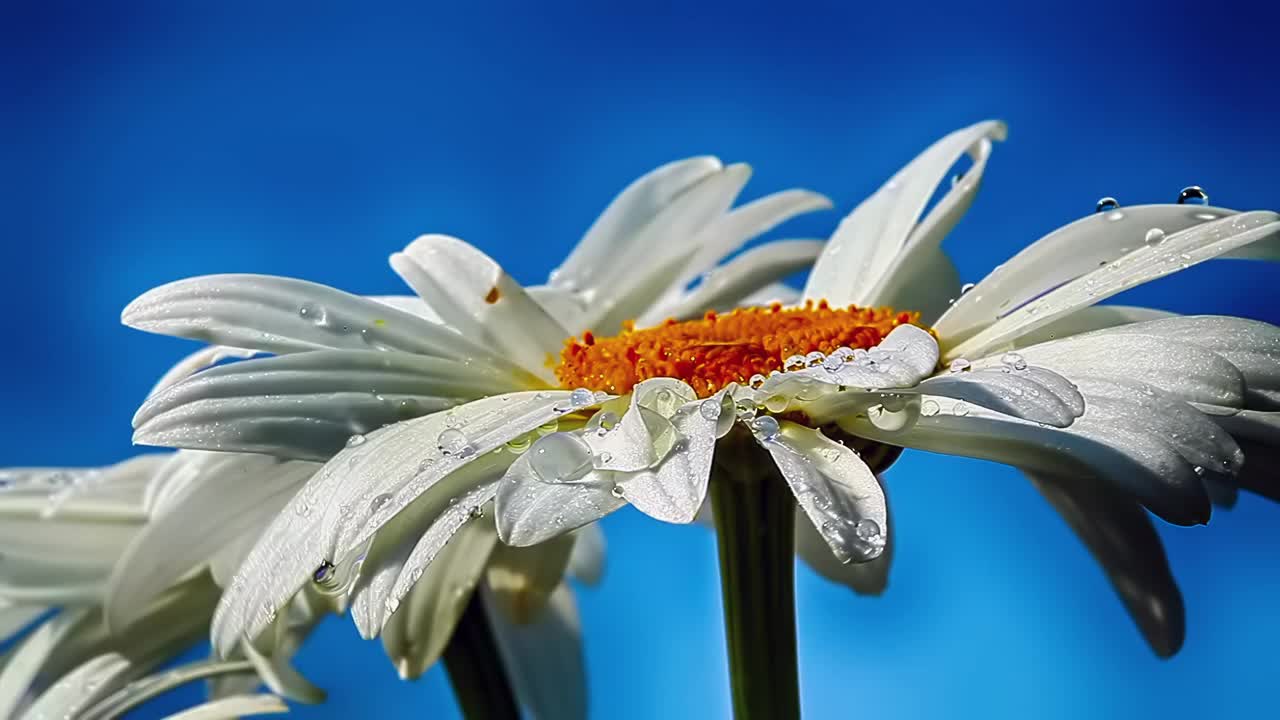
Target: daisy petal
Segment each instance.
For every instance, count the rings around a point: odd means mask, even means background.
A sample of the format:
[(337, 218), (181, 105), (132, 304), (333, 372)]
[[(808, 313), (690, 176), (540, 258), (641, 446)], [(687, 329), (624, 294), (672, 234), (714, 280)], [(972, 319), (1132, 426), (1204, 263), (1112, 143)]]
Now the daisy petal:
[(33, 681), (46, 670), (50, 656), (76, 632), (80, 629), (91, 616), (89, 610), (66, 610), (42, 624), (26, 637), (21, 642), (5, 659), (5, 663), (0, 669), (0, 717), (14, 717), (16, 710), (25, 697)]
[(883, 429), (865, 417), (855, 416), (840, 421), (841, 426), (853, 434), (890, 444), (942, 453), (991, 460), (1038, 472), (1057, 474), (1068, 472), (1096, 476), (1123, 490), (1170, 523), (1182, 525), (1200, 524), (1208, 520), (1209, 504), (1201, 479), (1178, 451), (1150, 429), (1151, 419), (1141, 405), (1100, 397), (1090, 398), (1086, 392), (1086, 411), (1068, 429), (1031, 423), (964, 402), (924, 395), (921, 406), (933, 401), (940, 412), (920, 415), (916, 421), (901, 428)]
[(1168, 237), (1199, 225), (1236, 215), (1238, 211), (1222, 208), (1177, 204), (1124, 207), (1114, 211), (1093, 214), (1062, 227), (1032, 243), (999, 267), (956, 301), (935, 326), (941, 337), (952, 338), (968, 336), (1035, 298), (1074, 279), (1084, 276), (1147, 244), (1150, 231), (1159, 228), (1160, 234), (1150, 236), (1162, 244)]
[(829, 368), (825, 364), (775, 375), (767, 379), (757, 394), (766, 396), (777, 393), (787, 394), (786, 388), (798, 382), (815, 381), (826, 384), (870, 390), (879, 390), (912, 387), (935, 372), (938, 360), (938, 344), (930, 333), (913, 325), (898, 325), (877, 346), (867, 353), (858, 352), (850, 361)]
[(587, 716), (587, 690), (585, 661), (582, 647), (580, 621), (572, 593), (563, 583), (552, 593), (548, 602), (529, 623), (515, 624), (508, 621), (501, 612), (493, 612), (492, 594), (486, 591), (484, 595), (499, 652), (513, 682), (516, 695), (522, 704), (528, 707), (533, 717), (561, 720), (584, 720)]
[(234, 720), (242, 716), (286, 713), (290, 710), (281, 698), (270, 694), (245, 695), (228, 696), (205, 703), (168, 716), (165, 720)]
[(1256, 443), (1280, 447), (1280, 412), (1270, 411), (1238, 410), (1231, 408), (1215, 408), (1213, 413), (1206, 413), (1207, 417), (1225, 429), (1237, 438), (1244, 438)]
[(809, 520), (827, 543), (837, 559), (844, 563), (870, 561), (882, 554), (889, 529), (886, 501), (876, 476), (854, 451), (828, 439), (819, 432), (784, 420), (778, 432), (771, 436), (757, 435), (757, 440), (770, 454)]
[(723, 168), (720, 161), (713, 157), (693, 157), (663, 165), (634, 181), (617, 196), (593, 224), (559, 269), (552, 274), (551, 283), (554, 287), (575, 291), (590, 291), (598, 287), (598, 279), (602, 271), (613, 263), (640, 231), (687, 190)]
[(618, 481), (627, 501), (646, 514), (662, 521), (684, 524), (692, 522), (705, 501), (725, 391), (721, 390), (710, 398), (685, 403), (672, 417), (671, 421), (679, 438), (669, 455), (654, 468), (620, 476)]
[(624, 506), (625, 502), (613, 494), (615, 472), (592, 470), (571, 482), (545, 482), (531, 463), (531, 452), (526, 452), (513, 463), (500, 483), (495, 501), (498, 535), (505, 544), (516, 546), (527, 546), (542, 542), (592, 522)]
[[(842, 221), (815, 267), (804, 290), (804, 298), (825, 299), (837, 307), (853, 304), (868, 305), (875, 287), (907, 244), (927, 203), (956, 161), (966, 152), (983, 159), (992, 139), (1002, 139), (1006, 132), (1003, 123), (988, 121), (956, 131), (936, 142), (908, 164)], [(958, 214), (971, 200), (971, 192), (953, 189), (954, 197), (934, 210), (939, 215), (937, 220), (927, 219), (920, 226), (929, 226), (919, 243), (924, 248), (959, 218)]]
[(16, 604), (7, 598), (0, 601), (0, 643), (6, 642), (12, 635), (25, 628), (35, 620), (49, 611), (49, 607), (36, 605)]
[(680, 289), (700, 274), (713, 268), (724, 258), (736, 251), (750, 239), (768, 231), (797, 215), (832, 208), (832, 202), (823, 195), (807, 190), (794, 189), (771, 194), (738, 207), (718, 218), (703, 229), (689, 244), (698, 249), (671, 285)]
[(1018, 353), (1028, 362), (1073, 379), (1079, 376), (1122, 378), (1140, 378), (1148, 384), (1188, 401), (1213, 404), (1236, 408), (1244, 403), (1244, 379), (1236, 367), (1216, 353), (1185, 342), (1152, 336), (1133, 334), (1126, 325), (1020, 349)]
[(496, 350), (498, 354), (513, 359), (532, 375), (554, 384), (555, 374), (545, 364), (545, 358), (557, 356), (568, 333), (560, 324), (526, 293), (524, 289), (492, 259), (471, 245), (453, 237), (441, 235), (424, 235), (415, 240), (402, 252), (391, 255), (391, 267), (453, 328), (471, 340)]
[(213, 662), (208, 661), (188, 664), (134, 681), (92, 706), (77, 720), (108, 720), (119, 717), (149, 700), (180, 686), (200, 680), (209, 679), (217, 680), (237, 676), (250, 676), (253, 688), (261, 683), (260, 679), (255, 675), (252, 664), (244, 660)]
[(120, 556), (107, 587), (104, 604), (108, 625), (116, 631), (125, 629), (142, 614), (155, 596), (193, 570), (205, 564), (225, 545), (244, 535), (256, 538), (271, 516), (284, 505), (300, 485), (318, 469), (320, 465), (304, 462), (282, 462), (272, 457), (251, 455), (228, 455), (224, 461), (204, 474), (200, 483), (191, 486), (140, 530)]
[(181, 360), (165, 373), (148, 394), (148, 398), (200, 371), (215, 365), (227, 359), (246, 359), (261, 354), (258, 350), (215, 345), (205, 347), (192, 353)]
[(566, 573), (577, 535), (581, 529), (536, 545), (525, 547), (514, 547), (499, 543), (492, 554), (485, 573), (485, 582), (489, 592), (487, 598), (491, 607), (499, 611), (505, 618), (519, 625), (529, 624), (542, 611), (551, 595), (561, 584)]
[(1034, 422), (1043, 423), (1059, 427), (1067, 427), (1084, 412), (1084, 401), (1079, 392), (1071, 383), (1057, 374), (1043, 368), (1028, 366), (1018, 368), (1007, 366), (999, 368), (981, 368), (968, 372), (949, 373), (926, 379), (917, 386), (919, 393), (944, 396), (977, 404), (1010, 415)]
[[(1232, 215), (1207, 222), (1168, 236), (1156, 244), (1141, 243), (1103, 267), (1099, 267), (1054, 288), (1016, 308), (1008, 304), (1002, 307), (1003, 315), (971, 337), (952, 347), (945, 357), (977, 356), (1014, 342), (1020, 336), (1120, 292), (1213, 258), (1239, 247), (1280, 235), (1280, 214), (1258, 211)], [(948, 326), (938, 326), (937, 330), (944, 337), (956, 337)], [(976, 287), (960, 299), (979, 293)]]
[(1182, 645), (1185, 634), (1185, 614), (1182, 597), (1169, 568), (1162, 543), (1147, 513), (1138, 505), (1106, 485), (1086, 476), (1065, 477), (1039, 473), (1029, 473), (1032, 482), (1080, 538), (1104, 570), (1128, 611), (1155, 653), (1161, 657), (1172, 657)]
[(134, 417), (136, 443), (243, 452), (259, 452), (302, 459), (325, 460), (341, 449), (352, 435), (366, 433), (393, 422), (453, 407), (472, 398), (520, 389), (518, 385), (496, 371), (470, 367), (451, 361), (399, 353), (348, 350), (307, 352), (243, 362), (209, 369), (148, 399)]
[(130, 661), (114, 652), (95, 657), (61, 678), (34, 701), (20, 717), (24, 720), (52, 720), (56, 718), (74, 718), (123, 683), (125, 674), (130, 670)]
[[(366, 607), (376, 609), (383, 616), (372, 625), (375, 635), (381, 632), (384, 649), (403, 679), (416, 679), (440, 658), (480, 579), (497, 540), (492, 520), (465, 523), (427, 566), (413, 564), (418, 579), (410, 585), (407, 594), (378, 598), (371, 595)], [(362, 627), (362, 634), (366, 634), (370, 627)]]
[(136, 329), (277, 354), (318, 349), (389, 350), (468, 361), (477, 359), (509, 367), (502, 358), (443, 325), (436, 324), (381, 303), (318, 284), (290, 278), (247, 274), (228, 274), (189, 278), (155, 288), (131, 302), (122, 313), (122, 323)]
[[(336, 565), (356, 555), (386, 523), (458, 469), (482, 461), (493, 464), (495, 470), (510, 459), (492, 451), (558, 417), (586, 408), (592, 401), (580, 402), (577, 394), (561, 391), (513, 393), (481, 399), (449, 411), (399, 423), (374, 432), (340, 452), (297, 493), (249, 554), (214, 616), (214, 645), (220, 652), (227, 653), (242, 636), (256, 637), (276, 613), (325, 561)], [(487, 467), (441, 485), (433, 496), (442, 500), (456, 497), (491, 478)]]
[(598, 524), (590, 524), (582, 527), (570, 534), (576, 538), (568, 563), (567, 572), (580, 582), (590, 586), (598, 585), (604, 575), (606, 539)]
[[(502, 472), (497, 468), (477, 471), (477, 462), (456, 474), (480, 474), (485, 479), (460, 496), (443, 497), (441, 492), (419, 498), (405, 511), (382, 528), (360, 571), (361, 576), (353, 595), (352, 617), (361, 635), (367, 639), (380, 635), (407, 595), (416, 595), (410, 602), (426, 603), (442, 612), (454, 612), (447, 628), (438, 628), (446, 637), (465, 606), (465, 601), (456, 607), (441, 605), (451, 596), (432, 594), (457, 589), (468, 594), (480, 575), (496, 541), (493, 519), (484, 514), (496, 490), (496, 476)], [(424, 669), (435, 660), (442, 645), (429, 657), (423, 656), (410, 665)], [(425, 582), (434, 583), (434, 589), (417, 588)], [(410, 617), (407, 622), (416, 623), (421, 617)], [(445, 622), (443, 615), (435, 620)]]
[[(894, 546), (894, 533), (886, 534), (884, 551), (873, 560), (859, 563), (844, 563), (839, 561), (832, 552), (827, 542), (809, 521), (803, 510), (798, 508), (795, 529), (796, 554), (813, 570), (826, 579), (844, 585), (860, 595), (879, 596), (887, 587)], [(891, 514), (886, 506), (886, 515), (892, 524)]]
[(784, 240), (769, 243), (749, 250), (720, 267), (709, 272), (696, 288), (670, 302), (656, 305), (637, 320), (637, 326), (644, 327), (654, 325), (669, 317), (683, 320), (700, 318), (707, 310), (726, 311), (741, 305), (743, 299), (775, 282), (809, 267), (822, 251), (823, 242), (815, 240)]
[(926, 252), (921, 252), (919, 259), (896, 270), (895, 283), (881, 291), (871, 306), (906, 307), (920, 313), (920, 323), (931, 324), (962, 294), (962, 285), (959, 272), (952, 261), (942, 250), (936, 248)]
[(1055, 340), (1063, 339), (1093, 331), (1170, 317), (1174, 313), (1141, 307), (1109, 305), (1102, 305), (1084, 308), (1021, 336), (1014, 343), (1014, 347), (1025, 347)]

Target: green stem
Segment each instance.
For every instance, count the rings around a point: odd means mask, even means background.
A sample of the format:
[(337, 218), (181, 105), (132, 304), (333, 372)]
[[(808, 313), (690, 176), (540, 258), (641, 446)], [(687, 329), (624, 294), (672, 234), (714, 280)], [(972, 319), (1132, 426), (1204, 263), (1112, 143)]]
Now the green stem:
[(448, 676), (463, 715), (468, 720), (519, 720), (519, 710), (486, 613), (479, 592), (475, 592), (471, 597), (446, 647), (443, 657)]
[(800, 717), (794, 597), (794, 540), (795, 504), (789, 489), (769, 458), (745, 432), (732, 437), (717, 450), (716, 465), (710, 488), (718, 541), (722, 591), (735, 720), (787, 720)]

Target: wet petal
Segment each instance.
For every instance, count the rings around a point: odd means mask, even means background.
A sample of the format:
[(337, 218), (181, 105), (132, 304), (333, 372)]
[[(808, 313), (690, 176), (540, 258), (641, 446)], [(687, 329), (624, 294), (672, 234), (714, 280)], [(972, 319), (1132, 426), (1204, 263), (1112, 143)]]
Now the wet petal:
[(670, 419), (679, 438), (668, 456), (655, 468), (621, 476), (617, 480), (627, 501), (649, 516), (668, 522), (687, 524), (694, 520), (706, 497), (725, 391), (721, 390), (710, 398), (685, 403)]

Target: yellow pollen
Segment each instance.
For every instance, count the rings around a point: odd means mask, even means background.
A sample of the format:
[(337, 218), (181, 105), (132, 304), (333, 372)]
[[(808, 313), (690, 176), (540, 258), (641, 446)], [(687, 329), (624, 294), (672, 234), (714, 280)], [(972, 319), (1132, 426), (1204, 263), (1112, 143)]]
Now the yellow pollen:
[(807, 301), (803, 308), (783, 309), (778, 303), (766, 308), (745, 308), (722, 314), (709, 312), (700, 320), (678, 322), (671, 319), (656, 327), (636, 330), (633, 323), (625, 323), (621, 335), (599, 339), (590, 332), (567, 341), (555, 372), (564, 388), (585, 388), (617, 394), (627, 393), (638, 383), (649, 378), (666, 377), (679, 379), (689, 384), (700, 397), (707, 397), (731, 383), (747, 383), (751, 377), (783, 369), (786, 358), (818, 351), (827, 354), (841, 347), (868, 349), (874, 347), (897, 325), (918, 323), (919, 313), (897, 312), (889, 308), (830, 308), (826, 302)]

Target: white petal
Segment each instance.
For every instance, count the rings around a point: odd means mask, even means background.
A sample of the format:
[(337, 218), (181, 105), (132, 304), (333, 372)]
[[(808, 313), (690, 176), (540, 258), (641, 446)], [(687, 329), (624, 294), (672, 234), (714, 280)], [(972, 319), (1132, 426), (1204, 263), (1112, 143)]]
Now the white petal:
[(514, 367), (500, 356), (448, 328), (381, 303), (318, 284), (282, 277), (243, 274), (239, 275), (213, 275), (185, 279), (155, 288), (131, 302), (122, 313), (122, 323), (137, 329), (199, 340), (213, 344), (255, 349), (277, 354), (318, 349), (384, 349), (468, 361), (483, 361), (504, 369)]
[(113, 652), (95, 657), (61, 678), (40, 696), (22, 715), (22, 720), (63, 720), (76, 717), (84, 710), (123, 683), (123, 677), (130, 669), (130, 662), (125, 658)]
[(1069, 379), (1084, 375), (1117, 378), (1136, 378), (1188, 401), (1216, 404), (1231, 407), (1241, 407), (1244, 399), (1244, 380), (1238, 369), (1224, 358), (1211, 351), (1181, 341), (1133, 333), (1130, 326), (1119, 326), (1017, 350), (1027, 362), (1053, 371)]
[(971, 335), (1014, 309), (1056, 287), (1089, 273), (1146, 244), (1148, 232), (1154, 228), (1162, 230), (1165, 237), (1207, 222), (1234, 215), (1236, 211), (1222, 208), (1171, 204), (1124, 207), (1115, 211), (1091, 215), (1059, 228), (1028, 246), (996, 269), (958, 300), (934, 326), (942, 338), (954, 339)]
[(837, 366), (822, 365), (778, 374), (767, 379), (756, 395), (789, 394), (787, 388), (799, 382), (816, 381), (824, 384), (874, 390), (912, 387), (935, 371), (938, 360), (938, 346), (932, 335), (918, 327), (911, 325), (899, 325), (888, 334), (875, 349), (867, 353), (860, 353), (852, 359)]
[(871, 561), (883, 552), (886, 535), (889, 531), (887, 506), (883, 492), (875, 475), (853, 450), (828, 439), (819, 432), (784, 420), (780, 432), (770, 437), (757, 436), (758, 441), (769, 453), (794, 494), (800, 507), (841, 563)]
[(884, 551), (873, 560), (859, 563), (844, 563), (836, 558), (827, 542), (809, 520), (803, 509), (798, 508), (795, 524), (796, 555), (818, 574), (831, 581), (844, 585), (860, 595), (879, 596), (886, 589), (893, 555), (895, 532), (886, 533)]
[[(977, 356), (1012, 343), (1020, 336), (1120, 292), (1210, 259), (1236, 248), (1280, 234), (1280, 214), (1258, 211), (1233, 215), (1201, 224), (1168, 236), (1158, 244), (1141, 243), (1105, 266), (1096, 268), (1057, 287), (1015, 308), (1008, 304), (1001, 308), (1003, 314), (990, 325), (950, 349), (945, 357)], [(955, 340), (954, 330), (948, 325), (936, 328), (945, 340)], [(960, 299), (976, 295), (980, 289), (976, 287)]]
[(1068, 428), (1056, 428), (1020, 420), (961, 401), (925, 395), (921, 403), (935, 402), (941, 410), (933, 415), (922, 415), (899, 430), (883, 430), (866, 418), (852, 417), (840, 422), (843, 429), (853, 434), (890, 444), (948, 454), (991, 460), (1046, 473), (1079, 472), (1096, 476), (1125, 491), (1169, 522), (1185, 525), (1206, 522), (1210, 508), (1202, 483), (1190, 464), (1150, 426), (1150, 419), (1139, 405), (1098, 397), (1086, 399), (1086, 412)]
[(738, 304), (739, 307), (748, 307), (755, 306), (766, 307), (776, 303), (786, 306), (797, 305), (800, 301), (800, 291), (782, 283), (773, 283), (741, 299)]
[(948, 372), (923, 380), (916, 389), (920, 393), (944, 396), (977, 404), (993, 410), (1034, 422), (1044, 423), (1058, 427), (1067, 427), (1084, 412), (1085, 404), (1079, 392), (1068, 380), (1044, 368), (1026, 365), (1020, 358), (1019, 366), (985, 367), (963, 372)]
[[(562, 584), (552, 595), (548, 603), (530, 623), (512, 624), (500, 613), (488, 612), (497, 644), (504, 663), (508, 670), (518, 698), (536, 720), (585, 720), (587, 713), (587, 690), (585, 662), (581, 641), (580, 621), (572, 592)], [(484, 595), (489, 608), (493, 608), (492, 597), (487, 591)]]
[(672, 284), (680, 289), (699, 275), (713, 268), (752, 238), (768, 231), (797, 215), (832, 208), (832, 202), (823, 195), (803, 189), (793, 189), (768, 195), (731, 210), (708, 225), (691, 240), (690, 245), (698, 249)]
[(273, 692), (282, 697), (302, 703), (313, 704), (323, 702), (326, 696), (325, 691), (315, 686), (294, 669), (286, 657), (269, 657), (262, 654), (250, 643), (244, 643), (243, 648), (248, 658), (263, 681)]
[(509, 545), (526, 546), (545, 541), (597, 520), (623, 506), (625, 502), (614, 495), (614, 472), (593, 470), (572, 482), (545, 482), (535, 471), (530, 461), (530, 452), (526, 452), (513, 463), (500, 483), (495, 502), (498, 532), (501, 540)]
[(207, 370), (148, 399), (134, 417), (134, 442), (225, 451), (258, 452), (301, 459), (325, 460), (341, 449), (352, 435), (366, 433), (387, 424), (447, 409), (482, 396), (522, 389), (522, 385), (498, 372), (446, 360), (416, 356), (404, 352), (348, 351), (317, 351), (253, 360)]
[(533, 286), (526, 289), (527, 293), (571, 335), (579, 335), (590, 328), (590, 311), (587, 302), (578, 294), (565, 289), (549, 286)]
[(1238, 438), (1244, 438), (1259, 443), (1280, 447), (1280, 412), (1270, 411), (1236, 410), (1229, 408), (1220, 408), (1223, 412), (1210, 413), (1206, 416)]
[(28, 626), (35, 620), (49, 611), (50, 607), (34, 605), (15, 604), (7, 599), (0, 601), (0, 643), (7, 641), (10, 636)]
[(1110, 305), (1100, 305), (1081, 309), (1066, 316), (1019, 337), (1014, 343), (1015, 347), (1025, 347), (1055, 340), (1063, 339), (1093, 331), (1174, 316), (1169, 312), (1141, 307)]
[[(892, 266), (896, 257), (907, 247), (913, 231), (918, 227), (927, 228), (919, 240), (922, 247), (936, 243), (972, 199), (966, 188), (953, 189), (954, 196), (934, 209), (937, 219), (928, 218), (916, 225), (928, 201), (956, 161), (966, 152), (984, 160), (991, 139), (1002, 139), (1006, 133), (1003, 123), (988, 121), (956, 131), (936, 142), (903, 168), (841, 222), (814, 268), (804, 291), (804, 298), (825, 299), (837, 307), (853, 304), (868, 305), (876, 287)], [(975, 169), (981, 174), (981, 165), (975, 162)]]
[(188, 355), (178, 362), (158, 380), (149, 393), (149, 397), (185, 379), (198, 372), (214, 365), (227, 359), (246, 359), (259, 354), (259, 350), (216, 345), (202, 348)]
[(594, 223), (558, 270), (552, 273), (552, 286), (573, 291), (594, 289), (600, 276), (654, 218), (664, 211), (685, 191), (722, 169), (720, 161), (713, 157), (693, 157), (663, 165), (634, 181), (618, 195)]
[(446, 323), (469, 338), (511, 359), (532, 375), (554, 384), (556, 376), (546, 364), (546, 358), (557, 356), (568, 333), (560, 324), (526, 293), (524, 289), (491, 258), (464, 241), (444, 235), (424, 235), (415, 240), (402, 251), (391, 256), (391, 265), (402, 278), (439, 313)]
[(389, 295), (379, 296), (365, 296), (371, 300), (387, 305), (402, 311), (419, 317), (434, 323), (444, 323), (436, 311), (430, 307), (424, 299), (416, 295)]
[(824, 247), (821, 240), (784, 240), (768, 243), (749, 250), (720, 267), (710, 271), (696, 287), (671, 302), (657, 305), (639, 317), (636, 325), (643, 327), (654, 325), (669, 317), (681, 320), (700, 318), (707, 310), (726, 311), (741, 305), (745, 299), (790, 275), (810, 267)]
[[(318, 464), (294, 461), (282, 462), (267, 456), (229, 455), (224, 462), (210, 468), (199, 483), (193, 484), (144, 527), (121, 554), (109, 582), (104, 603), (108, 623), (115, 631), (123, 630), (143, 612), (155, 596), (193, 570), (203, 566), (225, 545), (245, 535), (256, 537), (274, 514), (318, 468)], [(257, 512), (264, 506), (271, 514)]]
[(596, 523), (582, 527), (570, 534), (576, 539), (568, 563), (567, 571), (577, 580), (591, 586), (598, 585), (604, 575), (606, 540), (603, 532)]
[(680, 439), (666, 458), (654, 469), (621, 475), (617, 480), (628, 502), (651, 517), (668, 522), (686, 524), (692, 522), (705, 501), (725, 390), (709, 398), (685, 403), (672, 417), (671, 421)]
[[(416, 593), (419, 598), (410, 602), (454, 603), (456, 594), (469, 593), (484, 566), (496, 541), (493, 519), (485, 511), (496, 491), (496, 480), (506, 465), (484, 471), (477, 468), (484, 463), (474, 463), (457, 474), (482, 473), (475, 487), (459, 496), (440, 497), (439, 493), (422, 497), (381, 530), (364, 563), (352, 605), (352, 617), (362, 636), (371, 639), (382, 631), (406, 596)], [(434, 661), (435, 654), (423, 659), (422, 670)], [(434, 589), (418, 588), (424, 583), (433, 583)], [(446, 592), (452, 593), (433, 599), (432, 593)], [(460, 614), (465, 605), (463, 601), (455, 610)], [(441, 628), (436, 631), (448, 634), (448, 628)]]
[(507, 619), (518, 624), (526, 624), (533, 621), (545, 606), (552, 593), (559, 587), (566, 573), (577, 535), (581, 530), (555, 537), (549, 541), (526, 547), (514, 547), (499, 543), (491, 556), (485, 575), (485, 583), (490, 592), (487, 596), (491, 608), (498, 610)]
[[(480, 458), (498, 461), (492, 452), (509, 441), (563, 415), (585, 408), (573, 393), (558, 391), (512, 394), (482, 399), (450, 411), (399, 423), (370, 434), (365, 441), (345, 448), (305, 485), (273, 523), (246, 559), (214, 617), (214, 646), (226, 653), (242, 635), (256, 636), (283, 605), (323, 562), (338, 563), (363, 547), (383, 525), (452, 472)], [(448, 483), (440, 487), (442, 497), (456, 497), (471, 488)]]
[(214, 662), (207, 661), (188, 664), (135, 680), (111, 695), (96, 703), (78, 720), (107, 720), (118, 717), (153, 698), (182, 685), (205, 679), (224, 679), (230, 676), (247, 676), (253, 679), (251, 689), (262, 683), (254, 673), (253, 666), (245, 660)]
[(953, 301), (962, 294), (962, 285), (959, 272), (949, 257), (941, 250), (936, 248), (926, 252), (920, 251), (918, 260), (904, 264), (893, 274), (894, 284), (881, 291), (868, 305), (872, 307), (886, 306), (920, 312), (919, 321), (927, 325), (932, 323), (943, 314)]
[(256, 695), (237, 695), (220, 698), (168, 716), (163, 720), (234, 720), (240, 716), (288, 713), (288, 706), (278, 696), (267, 694)]
[(0, 717), (14, 717), (15, 711), (26, 695), (33, 682), (44, 670), (51, 654), (79, 628), (90, 615), (88, 610), (65, 611), (45, 622), (25, 638), (10, 653), (0, 671)]

